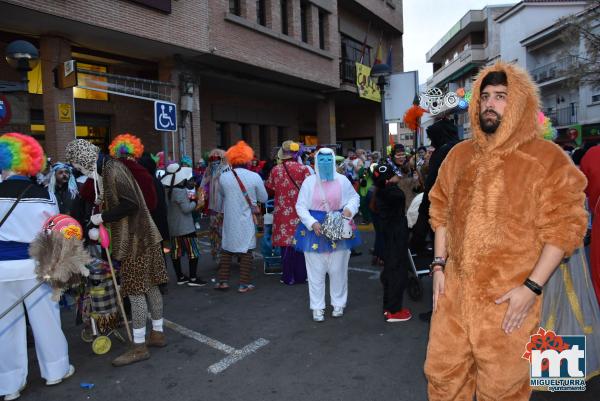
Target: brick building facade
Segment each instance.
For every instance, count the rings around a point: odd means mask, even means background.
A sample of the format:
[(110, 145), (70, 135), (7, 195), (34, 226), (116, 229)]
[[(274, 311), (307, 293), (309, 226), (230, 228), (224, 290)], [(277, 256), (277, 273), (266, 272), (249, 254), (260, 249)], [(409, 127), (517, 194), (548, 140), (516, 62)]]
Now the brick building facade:
[[(380, 40), (385, 54), (392, 48), (393, 71), (402, 71), (402, 3), (398, 0), (102, 0), (91, 2), (68, 0), (39, 2), (34, 0), (9, 0), (0, 2), (0, 48), (15, 39), (27, 39), (40, 50), (40, 66), (30, 73), (30, 94), (16, 93), (4, 94), (13, 107), (13, 118), (0, 132), (15, 130), (32, 133), (42, 141), (49, 155), (61, 159), (66, 143), (76, 135), (89, 138), (106, 148), (112, 137), (124, 132), (131, 132), (141, 137), (149, 151), (156, 152), (165, 146), (164, 137), (154, 129), (152, 102), (145, 98), (157, 97), (180, 104), (183, 95), (190, 101), (178, 117), (179, 131), (167, 136), (169, 152), (177, 158), (186, 152), (198, 160), (202, 153), (217, 146), (225, 147), (242, 138), (251, 143), (261, 158), (268, 158), (281, 141), (287, 139), (306, 140), (378, 147), (380, 125), (379, 104), (359, 98), (349, 70), (343, 67), (353, 63), (368, 30), (365, 64), (371, 64)], [(55, 88), (53, 69), (71, 58), (97, 73), (80, 74), (79, 85), (91, 78), (100, 80), (112, 93), (98, 95), (89, 91)], [(18, 74), (5, 63), (0, 63), (1, 80), (19, 81)], [(58, 104), (74, 107), (74, 121), (61, 122)]]

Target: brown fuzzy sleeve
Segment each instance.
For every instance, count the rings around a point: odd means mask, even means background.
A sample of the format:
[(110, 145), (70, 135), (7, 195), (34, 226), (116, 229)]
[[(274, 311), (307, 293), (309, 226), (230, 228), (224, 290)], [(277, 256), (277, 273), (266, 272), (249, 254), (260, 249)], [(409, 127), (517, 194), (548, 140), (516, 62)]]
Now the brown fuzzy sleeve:
[(588, 219), (585, 207), (585, 196), (584, 191), (588, 182), (585, 177), (567, 158), (558, 165), (553, 165), (543, 183), (540, 191), (539, 208), (537, 213), (536, 224), (539, 233), (539, 237), (544, 244), (551, 244), (565, 251), (567, 256), (582, 245), (583, 239), (586, 232)]
[(452, 167), (455, 156), (455, 152), (451, 151), (441, 165), (435, 183), (430, 191), (428, 195), (430, 203), (429, 211), (430, 223), (432, 230), (435, 231), (439, 227), (447, 226), (446, 224), (448, 213), (448, 199), (452, 182)]

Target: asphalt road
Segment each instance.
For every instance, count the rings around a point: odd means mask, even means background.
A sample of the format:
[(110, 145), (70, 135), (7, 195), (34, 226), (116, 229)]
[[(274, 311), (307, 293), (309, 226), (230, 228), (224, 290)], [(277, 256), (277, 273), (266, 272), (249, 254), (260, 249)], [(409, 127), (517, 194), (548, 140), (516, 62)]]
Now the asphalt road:
[[(406, 302), (414, 316), (411, 321), (391, 324), (384, 321), (382, 313), (382, 293), (376, 269), (370, 265), (370, 256), (367, 251), (372, 241), (372, 233), (363, 233), (366, 243), (362, 246), (363, 256), (351, 258), (349, 277), (349, 300), (344, 318), (331, 319), (329, 307), (325, 323), (313, 323), (308, 306), (308, 290), (306, 285), (285, 286), (279, 282), (279, 276), (262, 274), (262, 259), (255, 260), (255, 292), (240, 294), (233, 290), (223, 293), (207, 287), (192, 288), (169, 283), (169, 293), (164, 297), (165, 318), (173, 323), (166, 329), (169, 345), (162, 349), (153, 349), (151, 360), (121, 368), (113, 368), (109, 362), (126, 348), (113, 337), (113, 347), (107, 355), (94, 355), (90, 345), (80, 339), (81, 326), (75, 327), (73, 312), (63, 311), (63, 325), (69, 341), (71, 361), (76, 367), (75, 375), (58, 386), (46, 388), (39, 376), (34, 349), (30, 347), (30, 371), (28, 385), (21, 400), (57, 400), (198, 401), (227, 400), (302, 401), (307, 400), (342, 401), (426, 400), (426, 382), (423, 372), (429, 326), (416, 317), (430, 308), (431, 284), (429, 277), (422, 278), (424, 297), (418, 303), (406, 297)], [(552, 394), (537, 394), (535, 400), (599, 400), (600, 389), (596, 379), (587, 392), (576, 397)], [(206, 279), (216, 276), (216, 265), (207, 257), (202, 257), (200, 273)], [(94, 383), (93, 389), (83, 389), (81, 383)], [(237, 284), (235, 274), (230, 284)], [(417, 262), (425, 266), (426, 260), (422, 259)]]

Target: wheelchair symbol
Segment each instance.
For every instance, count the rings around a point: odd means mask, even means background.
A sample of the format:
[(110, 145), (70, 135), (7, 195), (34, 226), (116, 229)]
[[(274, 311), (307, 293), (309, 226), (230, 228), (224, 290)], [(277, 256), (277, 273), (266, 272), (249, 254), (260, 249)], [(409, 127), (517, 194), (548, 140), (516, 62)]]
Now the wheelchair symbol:
[(171, 118), (170, 114), (173, 110), (173, 106), (169, 105), (168, 108), (168, 113), (165, 112), (165, 104), (160, 104), (161, 112), (158, 119), (158, 122), (162, 128), (168, 128), (173, 126), (174, 124)]

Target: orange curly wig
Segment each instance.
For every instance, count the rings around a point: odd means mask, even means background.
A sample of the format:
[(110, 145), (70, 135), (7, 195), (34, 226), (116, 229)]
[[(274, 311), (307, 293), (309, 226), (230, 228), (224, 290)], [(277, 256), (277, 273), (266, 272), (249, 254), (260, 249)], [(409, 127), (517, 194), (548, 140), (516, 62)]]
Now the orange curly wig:
[(144, 146), (139, 138), (129, 133), (125, 133), (117, 136), (112, 142), (109, 147), (110, 155), (116, 158), (126, 157), (131, 155), (137, 159), (141, 157), (144, 150)]
[(225, 154), (225, 155), (230, 165), (237, 166), (247, 164), (251, 162), (254, 157), (254, 151), (246, 142), (242, 140), (235, 145), (229, 148)]

